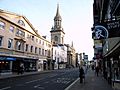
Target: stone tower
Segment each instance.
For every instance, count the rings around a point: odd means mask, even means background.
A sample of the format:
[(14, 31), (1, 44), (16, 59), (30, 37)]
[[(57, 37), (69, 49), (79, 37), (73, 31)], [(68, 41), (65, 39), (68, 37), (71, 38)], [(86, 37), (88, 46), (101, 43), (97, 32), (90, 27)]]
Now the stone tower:
[(51, 32), (51, 42), (54, 44), (64, 44), (64, 36), (65, 34), (61, 24), (62, 20), (62, 19), (59, 12), (59, 4), (57, 5), (57, 9), (56, 16), (54, 18), (54, 25), (51, 29), (50, 34)]

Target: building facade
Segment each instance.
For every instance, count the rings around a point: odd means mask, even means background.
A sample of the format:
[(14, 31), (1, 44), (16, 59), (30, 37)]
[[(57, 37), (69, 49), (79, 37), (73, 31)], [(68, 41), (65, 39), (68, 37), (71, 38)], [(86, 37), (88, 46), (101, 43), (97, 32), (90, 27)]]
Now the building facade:
[(67, 67), (76, 67), (77, 63), (78, 63), (76, 59), (76, 52), (73, 46), (73, 42), (72, 45), (67, 44)]
[[(120, 80), (120, 22), (119, 24), (120, 20), (120, 5), (119, 0), (94, 0), (93, 8), (94, 24), (92, 29), (93, 33), (93, 37), (95, 44), (94, 48), (95, 52), (95, 57), (93, 58), (97, 60), (97, 64), (102, 68), (104, 77), (109, 81), (107, 82), (111, 84), (113, 83)], [(108, 32), (108, 37), (103, 39), (96, 40), (96, 35), (94, 29), (94, 27), (97, 25), (106, 25), (107, 27), (103, 26), (106, 28), (107, 28)], [(101, 34), (102, 34), (104, 35), (105, 34), (101, 32)], [(97, 40), (97, 44), (96, 42)]]
[(16, 72), (21, 64), (23, 64), (25, 69), (23, 70), (27, 71), (40, 70), (44, 70), (50, 68), (50, 61), (47, 61), (50, 59), (51, 55), (52, 43), (47, 40), (40, 35), (38, 33), (32, 25), (25, 16), (23, 16), (10, 12), (2, 10), (0, 10), (0, 68), (1, 72)]
[(55, 69), (59, 69), (66, 68), (67, 58), (67, 47), (66, 46), (62, 44), (57, 44), (59, 45), (53, 45), (53, 58), (52, 56), (54, 63), (53, 69), (54, 68)]

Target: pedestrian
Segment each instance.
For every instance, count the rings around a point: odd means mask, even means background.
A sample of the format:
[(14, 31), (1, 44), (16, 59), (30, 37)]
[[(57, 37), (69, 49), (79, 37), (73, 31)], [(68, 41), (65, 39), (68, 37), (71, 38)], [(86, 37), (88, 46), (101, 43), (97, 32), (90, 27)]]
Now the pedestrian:
[(24, 65), (22, 63), (20, 66), (20, 73), (23, 74), (24, 72)]
[(85, 75), (83, 67), (81, 67), (80, 66), (79, 71), (80, 83), (83, 83), (83, 79), (85, 79)]
[(94, 70), (94, 65), (92, 65), (92, 70)]
[(95, 73), (98, 77), (99, 73), (99, 67), (97, 65), (95, 69)]

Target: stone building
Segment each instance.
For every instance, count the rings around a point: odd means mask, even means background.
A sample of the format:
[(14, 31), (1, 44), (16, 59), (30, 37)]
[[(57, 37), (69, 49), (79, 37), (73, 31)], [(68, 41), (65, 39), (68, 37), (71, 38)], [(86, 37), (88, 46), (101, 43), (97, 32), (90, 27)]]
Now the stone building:
[(51, 42), (47, 40), (39, 34), (38, 33), (38, 32), (29, 21), (25, 16), (19, 15), (15, 13), (10, 12), (2, 10), (0, 10), (0, 68), (1, 72), (16, 72), (20, 65), (21, 64), (23, 64), (25, 68), (25, 71), (41, 70), (45, 70), (50, 68), (50, 64), (51, 52), (52, 46)]
[[(56, 16), (54, 18), (54, 25), (51, 30), (50, 32), (51, 34), (51, 42), (53, 45), (53, 59), (54, 63), (57, 63), (58, 65), (59, 67), (59, 65), (63, 68), (68, 67), (66, 66), (71, 66), (75, 67), (76, 65), (75, 66), (76, 62), (76, 55), (75, 50), (72, 44), (71, 47), (69, 44), (65, 44), (64, 40), (65, 34), (64, 30), (62, 26), (62, 18), (59, 11), (59, 5), (57, 5), (57, 9)], [(62, 53), (59, 53), (59, 56), (57, 56), (57, 61), (55, 58), (55, 53), (54, 55), (55, 51), (54, 53), (55, 50), (58, 51), (62, 51)], [(57, 50), (55, 49), (59, 49), (60, 50)], [(65, 53), (64, 54), (64, 55), (61, 54)], [(62, 58), (62, 60), (59, 59)], [(67, 62), (66, 60), (67, 58)]]

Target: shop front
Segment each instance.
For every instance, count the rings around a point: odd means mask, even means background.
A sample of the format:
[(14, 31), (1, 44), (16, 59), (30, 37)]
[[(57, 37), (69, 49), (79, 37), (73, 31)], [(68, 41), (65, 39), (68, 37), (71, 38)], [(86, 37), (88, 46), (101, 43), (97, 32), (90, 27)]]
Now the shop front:
[(103, 68), (103, 72), (104, 76), (108, 81), (108, 83), (112, 85), (113, 84), (117, 81), (119, 81), (120, 84), (120, 44), (117, 44), (119, 45), (115, 45), (117, 46), (115, 47), (108, 52), (104, 57)]
[(39, 59), (26, 58), (17, 57), (16, 59), (17, 60), (13, 62), (12, 70), (13, 72), (17, 72), (21, 64), (23, 64), (24, 68), (24, 72), (27, 72), (36, 71), (36, 67), (37, 61)]
[(0, 56), (0, 73), (1, 75), (6, 74), (12, 74), (12, 65), (15, 60), (16, 62), (16, 58), (14, 57)]

